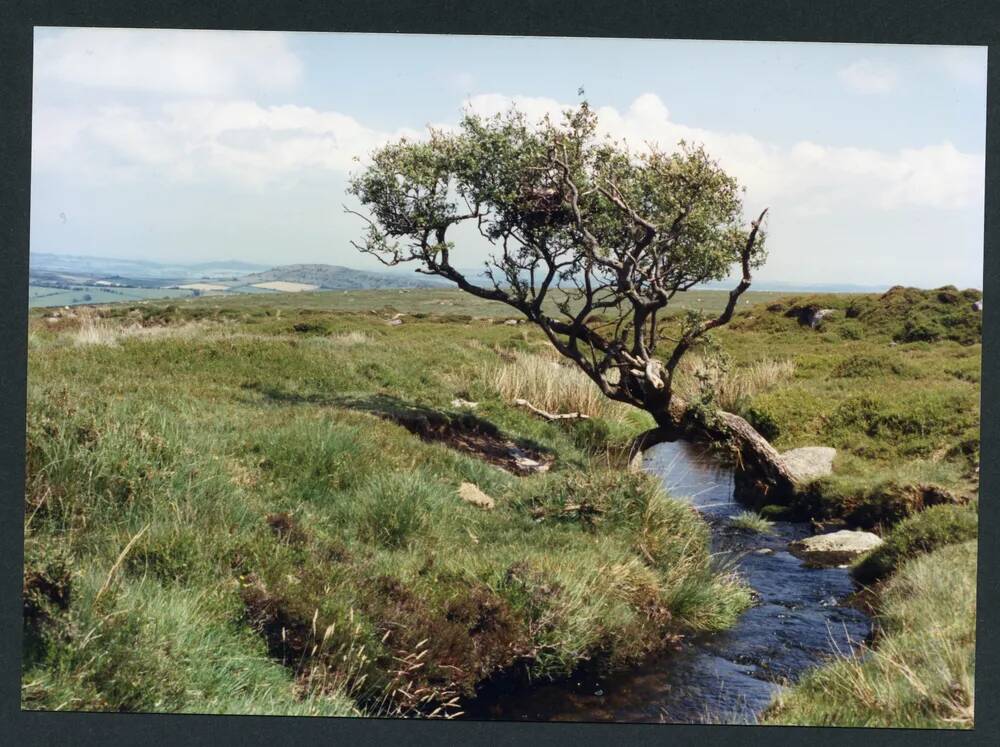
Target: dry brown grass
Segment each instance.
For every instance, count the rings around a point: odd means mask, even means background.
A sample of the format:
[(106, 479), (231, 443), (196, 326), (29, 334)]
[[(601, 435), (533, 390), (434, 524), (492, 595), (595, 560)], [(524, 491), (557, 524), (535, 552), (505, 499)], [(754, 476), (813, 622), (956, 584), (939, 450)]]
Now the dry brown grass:
[(507, 359), (487, 367), (483, 375), (484, 381), (506, 401), (525, 399), (537, 407), (552, 413), (564, 413), (577, 412), (593, 417), (624, 418), (630, 408), (607, 399), (592, 380), (577, 368), (545, 355), (533, 354), (515, 354)]
[(696, 355), (689, 355), (682, 359), (677, 372), (679, 390), (687, 399), (697, 398), (703, 379), (714, 393), (715, 403), (724, 410), (734, 410), (757, 394), (768, 390), (793, 376), (795, 372), (795, 361), (764, 358), (745, 365), (724, 370), (715, 361)]

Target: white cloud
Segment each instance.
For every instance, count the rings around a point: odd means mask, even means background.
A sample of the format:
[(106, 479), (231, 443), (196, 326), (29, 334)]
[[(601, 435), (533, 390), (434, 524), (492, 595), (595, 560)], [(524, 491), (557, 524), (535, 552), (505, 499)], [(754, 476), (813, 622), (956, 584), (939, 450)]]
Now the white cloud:
[(302, 75), (302, 64), (288, 47), (286, 36), (280, 33), (79, 28), (64, 30), (40, 30), (35, 41), (35, 79), (82, 86), (188, 95), (233, 95), (241, 91), (286, 90), (296, 85)]
[[(656, 95), (647, 93), (635, 99), (629, 108), (623, 112), (611, 107), (598, 107), (599, 129), (604, 133), (626, 141), (630, 148), (641, 148), (647, 143), (655, 143), (671, 149), (679, 140), (700, 143), (748, 188), (748, 200), (752, 206), (779, 205), (802, 216), (824, 213), (852, 206), (887, 209), (911, 206), (953, 209), (982, 203), (984, 191), (985, 155), (963, 153), (948, 142), (892, 152), (850, 147), (830, 147), (803, 141), (785, 149), (748, 135), (695, 128), (672, 121), (668, 109)], [(568, 106), (551, 99), (503, 96), (493, 93), (468, 99), (466, 106), (483, 115), (504, 111), (513, 104), (533, 117), (556, 115)]]
[[(120, 106), (75, 109), (38, 107), (34, 118), (33, 157), (36, 169), (69, 173), (76, 182), (105, 182), (149, 177), (176, 181), (223, 180), (255, 188), (292, 183), (315, 173), (348, 171), (374, 147), (402, 136), (421, 139), (426, 133), (403, 129), (392, 132), (376, 130), (345, 114), (292, 105), (265, 107), (251, 101), (190, 100), (164, 104), (153, 110)], [(805, 216), (842, 211), (912, 207), (954, 209), (983, 204), (985, 163), (983, 154), (963, 153), (948, 142), (889, 152), (855, 147), (830, 147), (804, 140), (790, 147), (780, 147), (748, 135), (701, 129), (674, 122), (668, 109), (655, 94), (643, 94), (622, 112), (612, 107), (598, 107), (599, 129), (638, 150), (651, 142), (670, 149), (680, 140), (700, 143), (747, 187), (748, 210), (773, 207), (772, 215)], [(466, 100), (466, 107), (481, 114), (500, 112), (515, 104), (532, 118), (558, 114), (567, 107), (553, 99), (486, 94)]]
[(838, 71), (838, 77), (850, 90), (864, 94), (875, 94), (889, 92), (894, 88), (898, 80), (898, 76), (894, 68), (884, 63), (865, 59), (856, 62)]
[(109, 181), (134, 178), (142, 175), (181, 181), (220, 178), (248, 186), (261, 187), (315, 171), (348, 171), (355, 157), (362, 157), (379, 145), (401, 136), (420, 137), (420, 133), (403, 129), (389, 133), (369, 129), (350, 116), (292, 105), (263, 107), (252, 101), (222, 101), (191, 100), (166, 104), (150, 113), (135, 107), (110, 106), (87, 110), (40, 108), (34, 113), (33, 164), (41, 170), (69, 171), (82, 180)]

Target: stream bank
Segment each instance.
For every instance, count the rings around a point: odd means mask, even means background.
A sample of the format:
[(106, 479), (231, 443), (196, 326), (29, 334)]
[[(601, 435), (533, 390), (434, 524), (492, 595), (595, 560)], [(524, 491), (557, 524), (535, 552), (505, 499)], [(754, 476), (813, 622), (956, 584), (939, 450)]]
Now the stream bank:
[(808, 523), (776, 522), (771, 534), (754, 534), (732, 528), (727, 520), (745, 509), (734, 499), (734, 472), (705, 447), (678, 441), (655, 444), (644, 453), (642, 469), (659, 477), (670, 495), (690, 502), (711, 526), (713, 551), (722, 567), (734, 567), (755, 592), (756, 604), (743, 613), (730, 631), (688, 640), (682, 651), (655, 656), (630, 669), (602, 674), (584, 667), (566, 680), (515, 686), (511, 681), (484, 686), (475, 700), (465, 704), (466, 718), (504, 720), (699, 723), (753, 723), (786, 683), (794, 682), (805, 670), (832, 656), (847, 655), (871, 633), (871, 622), (864, 613), (843, 603), (856, 589), (846, 568), (811, 568), (787, 552), (788, 543), (811, 535)]

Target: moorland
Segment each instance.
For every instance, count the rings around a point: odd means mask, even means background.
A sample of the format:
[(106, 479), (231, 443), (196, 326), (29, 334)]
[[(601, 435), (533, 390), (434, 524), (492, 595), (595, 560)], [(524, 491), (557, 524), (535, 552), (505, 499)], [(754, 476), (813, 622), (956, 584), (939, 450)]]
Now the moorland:
[[(346, 715), (455, 716), (480, 683), (505, 671), (538, 678), (567, 676), (585, 660), (616, 668), (730, 625), (754, 601), (750, 588), (710, 555), (708, 526), (679, 496), (668, 496), (651, 476), (628, 469), (628, 445), (652, 424), (647, 415), (603, 399), (590, 380), (558, 358), (540, 332), (516, 320), (504, 307), (443, 288), (193, 298), (32, 310), (28, 334), (29, 380), (25, 514), (25, 650), (21, 705), (35, 709)], [(961, 727), (972, 726), (981, 336), (979, 291), (896, 289), (881, 294), (747, 293), (733, 322), (716, 333), (718, 356), (691, 356), (684, 373), (687, 392), (744, 416), (781, 450), (815, 444), (837, 448), (833, 472), (787, 503), (753, 505), (758, 518), (842, 523), (879, 533), (886, 541), (852, 569), (878, 629), (864, 654), (819, 665), (764, 715), (773, 723)], [(725, 293), (693, 290), (671, 308), (721, 309)], [(547, 421), (515, 400), (555, 413), (579, 412), (589, 417)]]

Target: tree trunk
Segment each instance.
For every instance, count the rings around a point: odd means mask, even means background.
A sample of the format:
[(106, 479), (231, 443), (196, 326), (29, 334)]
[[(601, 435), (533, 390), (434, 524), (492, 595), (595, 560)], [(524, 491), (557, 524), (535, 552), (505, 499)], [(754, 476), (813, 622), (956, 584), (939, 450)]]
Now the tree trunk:
[(795, 492), (795, 478), (783, 461), (778, 451), (743, 417), (724, 411), (717, 411), (708, 423), (692, 408), (675, 396), (665, 411), (654, 414), (658, 427), (639, 435), (631, 444), (630, 459), (633, 463), (644, 450), (660, 442), (682, 440), (713, 445), (724, 449), (735, 463), (737, 497), (757, 507), (770, 503), (784, 504)]

